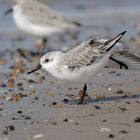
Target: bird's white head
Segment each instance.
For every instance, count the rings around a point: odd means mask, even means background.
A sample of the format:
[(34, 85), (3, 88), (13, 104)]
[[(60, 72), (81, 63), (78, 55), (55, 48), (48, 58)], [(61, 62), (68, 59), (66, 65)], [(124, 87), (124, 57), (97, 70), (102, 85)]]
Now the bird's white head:
[(38, 70), (43, 69), (50, 73), (51, 73), (57, 69), (59, 69), (59, 68), (61, 64), (61, 60), (60, 60), (63, 55), (63, 53), (58, 51), (53, 51), (55, 52), (50, 52), (41, 57), (40, 62), (40, 64), (27, 73), (30, 74)]
[(43, 56), (42, 57), (40, 60), (40, 62), (42, 69), (45, 69), (46, 71), (50, 71), (55, 68), (58, 67), (59, 63), (60, 64), (61, 55), (62, 57), (63, 53), (58, 51), (53, 51), (55, 52), (50, 52), (46, 54)]

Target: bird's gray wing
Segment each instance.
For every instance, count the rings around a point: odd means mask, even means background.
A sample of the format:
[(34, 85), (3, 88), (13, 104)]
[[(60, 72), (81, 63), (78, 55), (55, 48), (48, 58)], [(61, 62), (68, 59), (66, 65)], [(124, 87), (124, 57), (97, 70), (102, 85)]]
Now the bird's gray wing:
[(105, 45), (100, 42), (95, 41), (97, 40), (89, 40), (76, 47), (64, 54), (63, 61), (64, 64), (68, 66), (68, 68), (74, 70), (75, 68), (77, 69), (82, 68), (88, 66), (92, 64), (104, 55), (105, 54), (98, 49), (99, 46), (101, 46)]
[(110, 53), (110, 51), (115, 44), (119, 41), (126, 32), (125, 30), (124, 32), (123, 32), (119, 34), (115, 37), (111, 39), (105, 40), (107, 41), (102, 41), (95, 39), (91, 39), (76, 47), (64, 54), (64, 58), (63, 63), (68, 66), (68, 67), (72, 69), (85, 67), (90, 65), (96, 62), (102, 58), (102, 57), (108, 53), (112, 54), (112, 50)]
[(22, 12), (25, 14), (29, 21), (36, 23), (34, 24), (43, 25), (47, 25), (45, 24), (52, 26), (58, 27), (61, 28), (69, 28), (78, 26), (78, 23), (66, 20), (67, 19), (64, 19), (53, 12), (52, 9), (47, 6), (48, 5), (40, 1), (34, 0), (29, 0), (28, 3), (24, 3)]

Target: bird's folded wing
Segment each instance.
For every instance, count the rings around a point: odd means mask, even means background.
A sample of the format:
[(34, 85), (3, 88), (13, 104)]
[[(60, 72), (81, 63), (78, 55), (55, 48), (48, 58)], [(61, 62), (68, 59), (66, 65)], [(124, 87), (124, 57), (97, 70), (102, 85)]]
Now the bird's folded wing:
[(66, 53), (65, 54), (63, 58), (63, 63), (69, 68), (74, 70), (76, 68), (82, 68), (88, 66), (92, 64), (96, 61), (100, 59), (105, 53), (106, 52), (102, 53), (98, 48), (100, 46), (105, 45), (99, 42), (93, 42), (93, 40), (89, 40), (76, 47)]
[(107, 41), (103, 41), (96, 39), (91, 39), (72, 49), (66, 53), (65, 54), (63, 60), (62, 60), (65, 65), (69, 68), (73, 69), (77, 68), (81, 68), (92, 65), (92, 64), (97, 62), (104, 56), (108, 53), (112, 54), (109, 52), (113, 47), (122, 37), (126, 32), (125, 30), (124, 32), (123, 32), (119, 34), (115, 37), (111, 39), (105, 40)]

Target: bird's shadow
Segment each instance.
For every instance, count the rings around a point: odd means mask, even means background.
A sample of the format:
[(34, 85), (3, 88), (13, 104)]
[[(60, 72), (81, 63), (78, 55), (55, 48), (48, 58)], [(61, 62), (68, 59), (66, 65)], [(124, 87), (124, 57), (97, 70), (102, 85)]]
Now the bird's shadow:
[[(107, 102), (118, 101), (122, 100), (135, 99), (139, 99), (140, 97), (140, 95), (138, 94), (133, 94), (135, 95), (130, 95), (116, 96), (102, 98), (94, 99), (92, 98), (88, 99), (84, 99), (84, 104), (94, 103), (98, 103), (103, 102), (101, 103)], [(70, 105), (74, 105), (79, 103), (80, 99), (73, 99), (75, 100), (70, 100), (69, 103)]]

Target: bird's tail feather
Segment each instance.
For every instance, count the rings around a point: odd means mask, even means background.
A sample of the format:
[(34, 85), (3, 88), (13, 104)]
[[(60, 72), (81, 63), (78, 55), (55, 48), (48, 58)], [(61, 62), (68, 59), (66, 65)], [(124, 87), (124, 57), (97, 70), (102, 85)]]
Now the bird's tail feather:
[(125, 30), (124, 32), (123, 32), (119, 34), (115, 37), (112, 39), (106, 41), (104, 45), (104, 46), (101, 47), (100, 49), (101, 49), (108, 52), (109, 51), (110, 51), (115, 44), (121, 39), (126, 32)]

